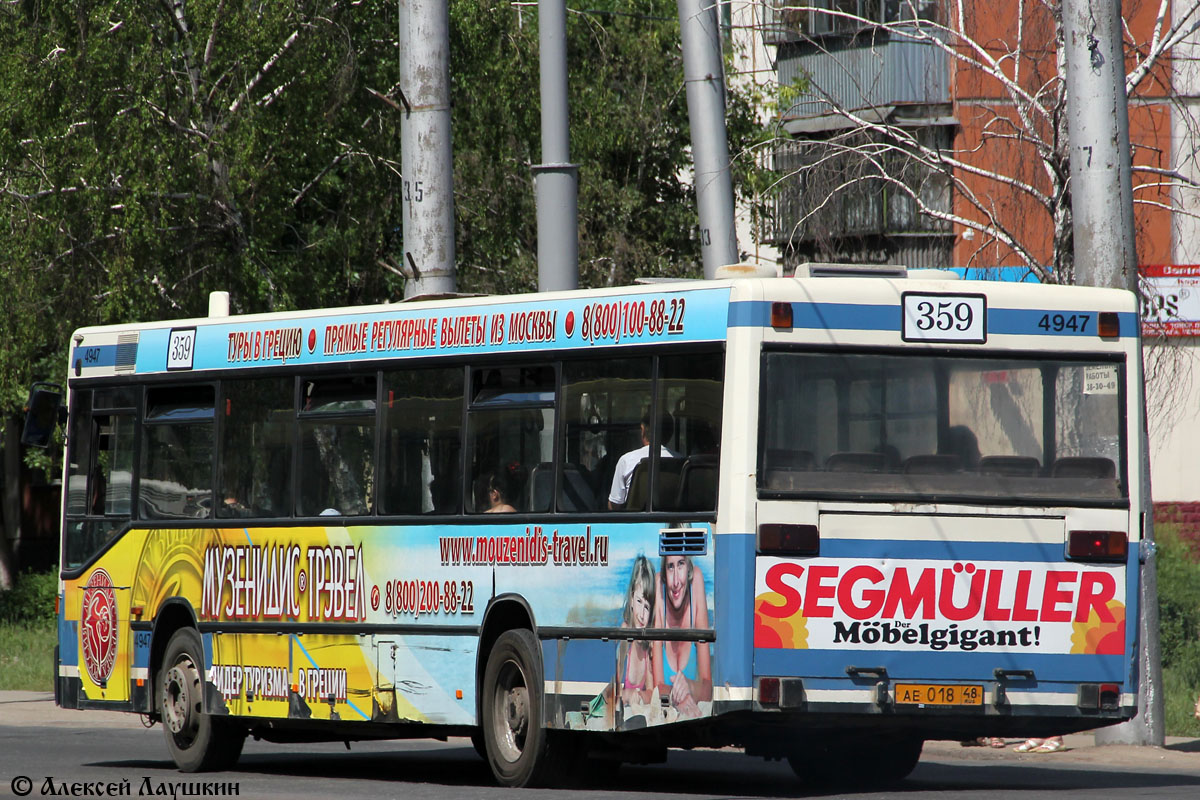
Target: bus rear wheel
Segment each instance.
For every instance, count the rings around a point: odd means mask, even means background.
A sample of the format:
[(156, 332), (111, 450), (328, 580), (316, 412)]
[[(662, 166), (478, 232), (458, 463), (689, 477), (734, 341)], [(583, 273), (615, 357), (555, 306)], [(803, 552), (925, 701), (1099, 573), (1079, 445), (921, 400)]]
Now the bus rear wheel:
[(505, 631), (496, 641), (488, 657), (482, 684), (482, 727), (487, 760), (498, 782), (506, 786), (521, 787), (553, 784), (558, 780), (560, 770), (567, 766), (565, 743), (543, 726), (544, 693), (540, 654), (537, 640), (527, 628)]
[(229, 721), (204, 713), (203, 646), (198, 632), (191, 628), (182, 628), (174, 633), (168, 642), (158, 677), (159, 711), (169, 752), (179, 769), (184, 772), (199, 772), (225, 769), (233, 766), (241, 755), (246, 733)]

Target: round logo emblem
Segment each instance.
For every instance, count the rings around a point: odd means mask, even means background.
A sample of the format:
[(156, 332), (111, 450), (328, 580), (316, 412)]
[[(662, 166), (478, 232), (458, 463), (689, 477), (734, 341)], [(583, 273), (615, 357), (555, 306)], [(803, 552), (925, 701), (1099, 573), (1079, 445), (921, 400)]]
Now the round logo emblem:
[(84, 661), (88, 676), (96, 684), (105, 684), (112, 672), (117, 652), (117, 614), (116, 599), (112, 580), (105, 570), (97, 569), (90, 576), (84, 588), (81, 617), (81, 636)]

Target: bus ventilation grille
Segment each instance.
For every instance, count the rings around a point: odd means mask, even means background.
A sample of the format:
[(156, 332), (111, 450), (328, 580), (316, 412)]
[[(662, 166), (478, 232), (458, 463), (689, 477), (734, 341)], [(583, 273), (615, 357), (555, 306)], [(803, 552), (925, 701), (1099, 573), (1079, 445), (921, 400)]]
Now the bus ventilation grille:
[(705, 555), (707, 551), (707, 535), (705, 530), (700, 528), (674, 528), (660, 530), (659, 556), (675, 555)]
[(135, 371), (139, 336), (139, 334), (124, 334), (118, 336), (114, 371), (121, 372)]

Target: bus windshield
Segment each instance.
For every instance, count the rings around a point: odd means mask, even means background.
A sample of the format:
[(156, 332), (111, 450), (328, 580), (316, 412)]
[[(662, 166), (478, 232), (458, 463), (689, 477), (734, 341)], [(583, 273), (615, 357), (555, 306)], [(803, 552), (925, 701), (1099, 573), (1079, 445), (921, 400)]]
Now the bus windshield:
[(852, 497), (959, 498), (1001, 503), (1063, 501), (1069, 504), (1122, 502), (1126, 497), (1122, 402), (1123, 364), (1113, 360), (1022, 357), (989, 358), (944, 356), (767, 351), (764, 355), (758, 481), (763, 496), (815, 495)]

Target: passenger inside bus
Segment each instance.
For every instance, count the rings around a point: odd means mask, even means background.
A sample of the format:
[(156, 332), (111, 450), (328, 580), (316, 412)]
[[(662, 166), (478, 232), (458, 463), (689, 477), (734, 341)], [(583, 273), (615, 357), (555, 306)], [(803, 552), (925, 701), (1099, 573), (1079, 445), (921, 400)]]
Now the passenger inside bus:
[(511, 504), (510, 499), (513, 495), (507, 475), (503, 470), (485, 472), (478, 477), (476, 484), (476, 510), (486, 513), (513, 513), (518, 510)]
[[(653, 416), (648, 411), (642, 418), (640, 425), (640, 435), (642, 446), (626, 453), (619, 458), (614, 472), (608, 502), (609, 510), (622, 510), (626, 508), (636, 467), (649, 457), (651, 432), (653, 423)], [(674, 431), (673, 419), (670, 414), (663, 413), (659, 421), (660, 458), (680, 458), (679, 454), (662, 444), (670, 439)]]

